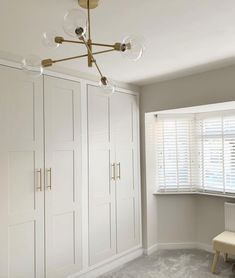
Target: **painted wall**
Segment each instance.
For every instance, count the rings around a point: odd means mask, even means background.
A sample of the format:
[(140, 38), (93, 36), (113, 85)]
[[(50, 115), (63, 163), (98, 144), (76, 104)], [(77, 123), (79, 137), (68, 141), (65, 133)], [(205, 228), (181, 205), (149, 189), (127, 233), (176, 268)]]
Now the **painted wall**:
[(157, 204), (157, 243), (191, 243), (196, 241), (197, 234), (196, 229), (196, 201), (194, 196), (188, 195), (180, 195), (178, 196), (173, 195), (169, 196), (159, 196), (154, 198)]
[(153, 195), (153, 185), (151, 180), (146, 182), (145, 151), (145, 125), (144, 121), (145, 113), (149, 112), (200, 105), (230, 101), (235, 101), (235, 66), (232, 66), (185, 77), (153, 84), (142, 87), (140, 100), (141, 106), (141, 138), (142, 172), (143, 221), (145, 226), (143, 230), (144, 242), (145, 249), (158, 243), (191, 242), (198, 241), (205, 244), (210, 244), (214, 235), (222, 231), (224, 226), (223, 207), (224, 199), (204, 196), (159, 196)]

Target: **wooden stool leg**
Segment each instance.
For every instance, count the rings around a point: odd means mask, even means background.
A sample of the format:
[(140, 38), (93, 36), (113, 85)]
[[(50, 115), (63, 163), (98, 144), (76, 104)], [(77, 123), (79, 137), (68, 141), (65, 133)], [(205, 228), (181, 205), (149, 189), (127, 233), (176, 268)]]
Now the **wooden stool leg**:
[(220, 252), (218, 251), (216, 251), (214, 257), (212, 266), (211, 271), (212, 273), (216, 273), (216, 268), (219, 260)]

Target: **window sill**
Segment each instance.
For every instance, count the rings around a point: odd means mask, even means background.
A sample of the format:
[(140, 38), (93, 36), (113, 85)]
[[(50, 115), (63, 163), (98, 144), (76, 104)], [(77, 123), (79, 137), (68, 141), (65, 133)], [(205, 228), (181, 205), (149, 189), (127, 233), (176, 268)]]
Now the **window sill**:
[(221, 193), (207, 192), (198, 192), (194, 191), (190, 192), (186, 191), (187, 192), (172, 192), (168, 191), (170, 192), (154, 192), (153, 195), (161, 196), (178, 195), (200, 195), (216, 197), (220, 197), (224, 198), (235, 199), (235, 194), (225, 194)]

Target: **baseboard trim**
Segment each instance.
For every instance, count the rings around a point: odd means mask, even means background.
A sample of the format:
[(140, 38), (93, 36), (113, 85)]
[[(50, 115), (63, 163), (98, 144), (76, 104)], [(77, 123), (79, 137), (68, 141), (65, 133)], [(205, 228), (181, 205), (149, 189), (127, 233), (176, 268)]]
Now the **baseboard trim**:
[(155, 252), (159, 250), (168, 250), (187, 249), (197, 249), (206, 251), (212, 253), (213, 251), (213, 250), (212, 246), (204, 243), (192, 242), (184, 242), (180, 243), (160, 243), (153, 245), (147, 249), (144, 249), (143, 252), (146, 255), (150, 255)]
[(157, 251), (158, 249), (159, 251), (159, 247), (158, 244), (156, 244), (147, 249), (143, 249), (143, 254), (148, 256)]
[(203, 243), (197, 243), (197, 249), (203, 250), (208, 252), (213, 253), (214, 251), (212, 245), (210, 245)]
[(94, 266), (92, 266), (79, 273), (74, 274), (67, 277), (68, 278), (94, 278), (113, 270), (116, 268), (120, 267), (125, 264), (143, 255), (143, 249), (142, 247), (138, 247), (138, 248), (128, 252), (122, 253), (124, 254), (119, 254), (115, 256), (111, 259), (107, 261), (101, 263)]
[(197, 248), (197, 244), (193, 242), (184, 242), (182, 243), (159, 243), (158, 245), (158, 249), (161, 250), (169, 250), (186, 249), (190, 249)]

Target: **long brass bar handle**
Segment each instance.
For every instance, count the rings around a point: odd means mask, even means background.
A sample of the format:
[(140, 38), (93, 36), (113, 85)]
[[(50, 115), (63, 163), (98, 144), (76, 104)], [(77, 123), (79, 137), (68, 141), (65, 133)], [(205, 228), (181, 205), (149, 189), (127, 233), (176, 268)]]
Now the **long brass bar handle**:
[(117, 176), (117, 180), (118, 178), (120, 181), (121, 177), (121, 168), (120, 164), (121, 166), (120, 162), (118, 163), (117, 164), (118, 171), (116, 172), (118, 172)]
[(47, 174), (47, 189), (52, 190), (52, 169), (50, 168), (46, 170)]
[(41, 168), (38, 170), (36, 170), (37, 176), (37, 185), (36, 189), (39, 191), (43, 191), (42, 184), (42, 169)]
[(114, 180), (116, 180), (116, 172), (115, 163), (114, 163), (112, 164), (111, 165), (112, 171), (112, 175), (111, 179)]

